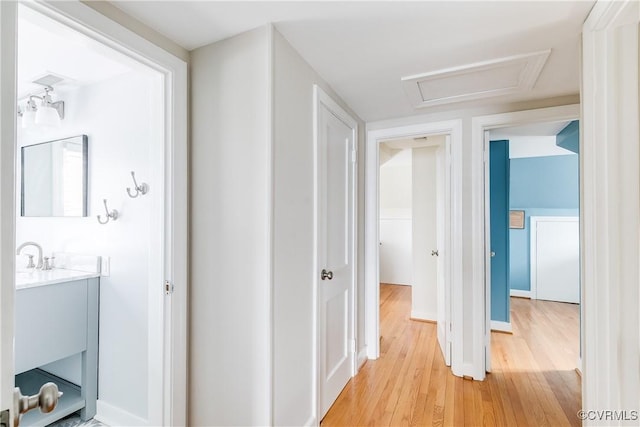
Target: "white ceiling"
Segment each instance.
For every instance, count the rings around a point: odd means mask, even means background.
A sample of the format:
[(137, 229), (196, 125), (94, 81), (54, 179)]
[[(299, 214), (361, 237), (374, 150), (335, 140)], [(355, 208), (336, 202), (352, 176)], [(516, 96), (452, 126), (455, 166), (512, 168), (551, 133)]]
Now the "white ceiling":
[[(393, 1), (371, 2), (298, 2), (136, 1), (113, 1), (114, 5), (190, 50), (271, 22), (362, 119), (370, 121), (443, 110), (579, 94), (579, 38), (582, 24), (594, 2), (590, 1), (474, 1), (468, 2), (446, 1), (399, 2)], [(401, 84), (401, 77), (515, 55), (540, 51), (551, 48), (551, 54), (533, 90), (527, 92), (415, 110), (404, 93)]]
[(92, 40), (87, 37), (32, 10), (25, 7), (19, 7), (18, 32), (17, 91), (19, 100), (30, 94), (41, 94), (43, 87), (31, 81), (50, 73), (66, 78), (61, 83), (54, 85), (54, 101), (59, 92), (102, 81), (130, 71), (136, 67), (141, 67), (125, 56)]

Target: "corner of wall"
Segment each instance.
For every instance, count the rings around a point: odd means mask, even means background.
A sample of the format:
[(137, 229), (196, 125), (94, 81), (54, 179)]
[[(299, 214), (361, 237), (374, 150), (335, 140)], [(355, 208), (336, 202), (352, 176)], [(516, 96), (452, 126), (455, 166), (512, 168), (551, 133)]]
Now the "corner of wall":
[(141, 22), (107, 1), (98, 1), (80, 0), (81, 3), (93, 9), (103, 15), (144, 38), (188, 63), (190, 59), (189, 51), (172, 40), (161, 34), (145, 24)]

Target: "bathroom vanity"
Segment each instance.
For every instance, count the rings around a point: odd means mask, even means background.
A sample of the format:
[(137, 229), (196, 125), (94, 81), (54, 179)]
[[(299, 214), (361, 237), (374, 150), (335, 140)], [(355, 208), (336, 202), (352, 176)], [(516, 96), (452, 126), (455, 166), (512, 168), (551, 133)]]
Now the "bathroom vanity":
[[(97, 388), (99, 282), (99, 273), (62, 269), (45, 271), (38, 270), (16, 274), (15, 329), (15, 360), (16, 384), (25, 396), (36, 394), (42, 384), (51, 381), (57, 384), (63, 394), (55, 410), (47, 414), (34, 410), (22, 416), (21, 426), (45, 426), (80, 409), (83, 421), (92, 418), (96, 412)], [(41, 369), (46, 365), (75, 355), (78, 362), (80, 373), (80, 384), (74, 384)]]

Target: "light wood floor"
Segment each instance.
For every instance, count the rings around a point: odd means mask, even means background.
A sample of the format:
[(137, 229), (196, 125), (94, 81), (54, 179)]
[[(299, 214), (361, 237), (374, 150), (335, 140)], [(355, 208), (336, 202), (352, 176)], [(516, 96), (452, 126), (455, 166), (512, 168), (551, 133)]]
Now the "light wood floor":
[(493, 370), (484, 381), (473, 381), (455, 377), (445, 365), (436, 340), (436, 329), (434, 324), (409, 320), (412, 288), (405, 286), (381, 285), (381, 358), (367, 362), (356, 377), (349, 382), (322, 422), (321, 426), (360, 426), (369, 425), (392, 426), (408, 425), (421, 426), (579, 426), (580, 422), (576, 415), (581, 406), (581, 379), (574, 370), (578, 358), (579, 332), (578, 305), (511, 298), (513, 334), (492, 333), (492, 360)]

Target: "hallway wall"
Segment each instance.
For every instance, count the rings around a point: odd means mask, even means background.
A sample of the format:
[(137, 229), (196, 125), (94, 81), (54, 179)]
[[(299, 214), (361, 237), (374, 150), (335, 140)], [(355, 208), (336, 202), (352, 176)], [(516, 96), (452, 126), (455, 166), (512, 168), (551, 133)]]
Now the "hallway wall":
[(189, 407), (189, 425), (271, 425), (270, 294), (271, 261), (270, 238), (270, 208), (271, 169), (269, 104), (269, 34), (265, 27), (195, 50), (191, 53), (191, 182), (190, 312)]

